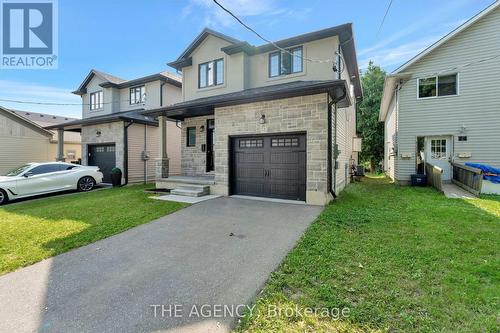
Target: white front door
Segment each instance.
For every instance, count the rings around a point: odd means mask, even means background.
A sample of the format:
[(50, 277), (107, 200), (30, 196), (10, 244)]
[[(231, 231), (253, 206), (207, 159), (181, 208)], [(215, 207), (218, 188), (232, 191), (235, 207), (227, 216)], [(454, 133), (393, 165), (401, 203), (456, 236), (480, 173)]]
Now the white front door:
[(451, 137), (445, 136), (440, 136), (438, 137), (426, 137), (426, 162), (443, 169), (443, 175), (442, 180), (447, 181), (451, 180), (451, 166), (450, 162), (451, 150)]

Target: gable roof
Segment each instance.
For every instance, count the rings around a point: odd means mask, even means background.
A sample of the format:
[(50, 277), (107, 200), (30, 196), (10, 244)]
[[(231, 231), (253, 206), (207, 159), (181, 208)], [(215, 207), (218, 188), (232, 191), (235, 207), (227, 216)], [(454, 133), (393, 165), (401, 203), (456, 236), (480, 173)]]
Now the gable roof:
[[(29, 111), (16, 110), (10, 109), (14, 113), (35, 123), (41, 127), (44, 128), (48, 126), (64, 123), (66, 122), (78, 120), (77, 118), (73, 118), (69, 117), (52, 115), (50, 114), (40, 113)], [(78, 133), (69, 132), (65, 133), (64, 140), (66, 142), (81, 143), (81, 135)], [(51, 131), (53, 134), (53, 139), (52, 141), (56, 142), (58, 138), (55, 131)]]
[(170, 73), (166, 71), (146, 76), (131, 80), (126, 80), (104, 72), (92, 69), (77, 90), (72, 93), (78, 95), (82, 95), (86, 93), (86, 87), (95, 75), (104, 81), (104, 82), (99, 85), (102, 87), (109, 87), (124, 88), (146, 83), (158, 80), (166, 82), (178, 87), (182, 87), (182, 79), (180, 76)]
[(241, 52), (244, 52), (250, 55), (269, 52), (277, 49), (274, 44), (278, 45), (280, 48), (284, 48), (317, 40), (334, 36), (338, 36), (348, 71), (350, 73), (352, 82), (354, 84), (356, 97), (362, 97), (362, 91), (353, 32), (352, 27), (352, 23), (348, 23), (303, 34), (277, 41), (274, 43), (269, 43), (258, 46), (254, 46), (245, 41), (240, 41), (210, 29), (205, 28), (182, 54), (178, 59), (167, 64), (179, 71), (184, 67), (192, 65), (192, 60), (190, 55), (195, 48), (210, 34), (217, 36), (230, 42), (232, 44), (221, 49), (221, 50), (229, 55)]
[(405, 71), (411, 66), (460, 33), (468, 28), (494, 10), (500, 7), (500, 1), (496, 0), (494, 3), (487, 7), (458, 27), (418, 54), (392, 72), (391, 74), (386, 76), (384, 84), (383, 94), (380, 107), (379, 116), (379, 121), (385, 121), (393, 94), (395, 88), (399, 80), (405, 80), (411, 78), (411, 73)]
[(449, 40), (463, 31), (500, 6), (500, 1), (495, 1), (494, 3), (487, 7), (458, 27), (440, 39), (412, 58), (410, 60), (393, 71), (393, 74), (400, 73), (404, 71), (409, 67), (445, 43)]
[(241, 41), (237, 39), (224, 34), (214, 30), (208, 28), (204, 28), (192, 42), (188, 46), (175, 61), (168, 63), (168, 65), (178, 70), (183, 67), (190, 65), (190, 57), (189, 57), (194, 50), (210, 35), (212, 35), (227, 41), (232, 44), (241, 43)]
[(32, 121), (26, 118), (19, 115), (15, 112), (9, 109), (0, 106), (0, 113), (2, 113), (7, 117), (35, 131), (52, 139), (53, 135), (53, 133), (43, 128), (39, 125)]

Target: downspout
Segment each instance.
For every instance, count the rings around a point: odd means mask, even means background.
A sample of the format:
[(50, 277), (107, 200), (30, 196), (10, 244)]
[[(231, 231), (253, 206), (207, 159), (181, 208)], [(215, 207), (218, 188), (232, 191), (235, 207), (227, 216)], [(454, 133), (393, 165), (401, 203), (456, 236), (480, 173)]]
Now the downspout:
[(128, 123), (124, 123), (124, 136), (123, 134), (124, 146), (124, 173), (125, 183), (120, 186), (126, 186), (128, 183), (128, 129), (133, 123), (132, 121)]
[(160, 107), (163, 106), (163, 87), (165, 84), (165, 82), (161, 82), (160, 85)]
[[(338, 100), (332, 100), (330, 94), (328, 95), (330, 100), (328, 103), (328, 150), (327, 154), (328, 162), (328, 175), (329, 191), (333, 198), (337, 198), (336, 191), (336, 181), (337, 159), (337, 114), (337, 102), (343, 99), (347, 95), (345, 90), (344, 93)], [(339, 43), (337, 54), (337, 79), (340, 80), (342, 79), (342, 67), (340, 52), (341, 54), (341, 47)], [(333, 107), (333, 118), (334, 116), (333, 125), (333, 134), (332, 131), (332, 105)], [(335, 151), (332, 155), (332, 149), (335, 149)]]
[(142, 157), (143, 157), (144, 168), (143, 173), (144, 171), (144, 184), (148, 183), (147, 182), (147, 162), (148, 162), (146, 157), (147, 143), (147, 124), (145, 124), (144, 127), (144, 142), (143, 153)]

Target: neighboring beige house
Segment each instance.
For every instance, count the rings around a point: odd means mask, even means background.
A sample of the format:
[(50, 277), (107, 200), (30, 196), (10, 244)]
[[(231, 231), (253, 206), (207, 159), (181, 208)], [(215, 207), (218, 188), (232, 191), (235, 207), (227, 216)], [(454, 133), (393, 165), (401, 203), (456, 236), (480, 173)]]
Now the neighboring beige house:
[(351, 23), (338, 26), (275, 42), (283, 51), (270, 44), (255, 46), (209, 29), (203, 30), (171, 66), (181, 72), (183, 77), (182, 102), (144, 113), (160, 117), (160, 127), (166, 117), (182, 121), (182, 177), (171, 177), (167, 160), (159, 161), (157, 187), (173, 188), (175, 193), (190, 195), (203, 195), (209, 190), (215, 194), (266, 197), (304, 201), (310, 204), (326, 204), (347, 185), (350, 179), (350, 168), (357, 160), (357, 152), (352, 151), (356, 133), (356, 103), (362, 99), (362, 92)]
[(387, 76), (380, 110), (379, 120), (385, 123), (385, 146), (384, 169), (391, 178), (402, 184), (408, 184), (412, 174), (423, 171), (422, 159), (443, 169), (443, 181), (449, 181), (452, 176), (451, 161), (462, 164), (468, 162), (480, 163), (500, 168), (500, 106), (499, 102), (500, 82), (500, 2), (496, 2), (450, 33)]
[[(53, 123), (62, 122), (72, 119), (63, 117), (26, 111), (12, 110), (0, 107), (0, 175), (1, 175), (25, 163), (34, 162), (41, 162), (56, 161), (56, 153), (57, 141), (53, 136), (54, 133), (43, 128), (45, 123)], [(77, 160), (80, 156), (80, 146), (78, 137), (73, 137), (64, 142), (63, 150), (69, 160)], [(37, 118), (46, 119), (42, 121)]]
[[(66, 117), (34, 112), (29, 111), (11, 110), (18, 115), (23, 117), (43, 127), (60, 124), (66, 122), (79, 120), (75, 118)], [(70, 162), (79, 161), (81, 158), (81, 137), (80, 133), (74, 132), (68, 132), (64, 137), (64, 158), (66, 162)], [(57, 159), (57, 146), (58, 140), (56, 131), (51, 131), (53, 135), (49, 148), (49, 162)]]
[[(143, 111), (173, 104), (181, 100), (181, 79), (177, 76), (167, 72), (163, 72), (132, 80), (125, 80), (96, 70), (92, 70), (74, 93), (82, 97), (82, 119), (65, 123), (61, 125), (48, 126), (47, 129), (58, 130), (60, 136), (72, 131), (81, 133), (82, 139), (82, 164), (99, 166), (104, 175), (104, 182), (110, 182), (110, 173), (112, 168), (117, 167), (121, 169), (123, 173), (122, 183), (133, 183), (155, 181), (155, 159), (158, 155), (159, 137), (158, 122), (155, 118), (142, 115)], [(169, 152), (172, 174), (180, 174), (180, 126), (176, 120), (168, 121), (168, 130)]]

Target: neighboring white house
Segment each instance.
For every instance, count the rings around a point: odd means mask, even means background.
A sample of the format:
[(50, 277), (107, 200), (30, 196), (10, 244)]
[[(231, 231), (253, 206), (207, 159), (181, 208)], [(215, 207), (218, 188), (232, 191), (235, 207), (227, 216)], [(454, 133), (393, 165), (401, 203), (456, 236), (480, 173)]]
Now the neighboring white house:
[[(356, 136), (356, 103), (363, 98), (351, 23), (338, 26), (293, 37), (270, 44), (255, 46), (209, 29), (204, 29), (170, 66), (183, 72), (182, 102), (145, 113), (166, 118), (182, 120), (182, 172), (183, 178), (171, 177), (159, 167), (156, 173), (164, 178), (157, 180), (157, 187), (173, 188), (176, 193), (190, 194), (196, 183), (205, 185), (197, 194), (205, 194), (210, 187), (211, 193), (225, 195), (241, 195), (305, 201), (310, 204), (326, 204), (350, 182), (350, 169), (357, 159), (357, 153), (353, 147)], [(331, 62), (311, 62), (306, 59), (331, 59)], [(275, 46), (288, 50), (283, 52)], [(169, 166), (166, 160), (163, 166)]]
[(403, 65), (386, 77), (380, 111), (379, 120), (385, 123), (385, 142), (384, 169), (390, 177), (399, 183), (406, 184), (410, 181), (410, 176), (422, 170), (421, 159), (444, 169), (443, 181), (450, 180), (452, 171), (450, 162), (463, 163), (469, 162), (480, 163), (500, 168), (500, 2), (497, 1)]
[[(25, 163), (34, 162), (44, 162), (55, 161), (57, 157), (56, 149), (57, 145), (57, 139), (52, 132), (44, 129), (43, 126), (49, 123), (58, 123), (70, 120), (72, 119), (64, 117), (27, 111), (12, 110), (0, 107), (0, 175), (1, 175)], [(68, 161), (77, 160), (80, 156), (80, 149), (79, 136), (68, 137), (63, 146), (63, 152)]]
[[(179, 76), (166, 72), (159, 73), (131, 80), (125, 80), (97, 70), (92, 69), (74, 93), (82, 97), (82, 119), (46, 127), (51, 130), (59, 130), (59, 133), (66, 135), (76, 132), (81, 133), (82, 164), (99, 166), (104, 175), (104, 182), (110, 182), (111, 170), (115, 167), (121, 168), (123, 175), (122, 183), (133, 183), (155, 181), (155, 160), (158, 156), (159, 142), (159, 136), (158, 121), (153, 117), (143, 116), (143, 111), (173, 104), (181, 100), (181, 90), (182, 82)], [(170, 173), (175, 174), (180, 174), (180, 154), (181, 130), (176, 121), (168, 121), (168, 135), (169, 143), (168, 152), (170, 159)]]

